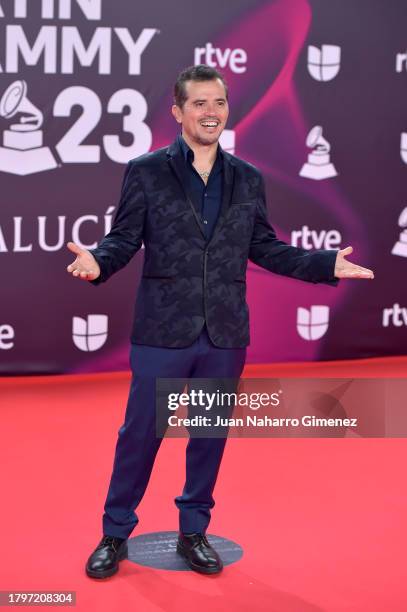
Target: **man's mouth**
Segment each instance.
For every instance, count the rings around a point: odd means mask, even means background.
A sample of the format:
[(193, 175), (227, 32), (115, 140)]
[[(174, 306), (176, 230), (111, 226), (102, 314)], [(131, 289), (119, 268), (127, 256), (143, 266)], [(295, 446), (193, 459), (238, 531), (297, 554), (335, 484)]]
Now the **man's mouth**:
[(203, 127), (212, 128), (217, 128), (220, 123), (219, 121), (215, 120), (204, 120), (206, 121), (201, 121), (200, 123)]

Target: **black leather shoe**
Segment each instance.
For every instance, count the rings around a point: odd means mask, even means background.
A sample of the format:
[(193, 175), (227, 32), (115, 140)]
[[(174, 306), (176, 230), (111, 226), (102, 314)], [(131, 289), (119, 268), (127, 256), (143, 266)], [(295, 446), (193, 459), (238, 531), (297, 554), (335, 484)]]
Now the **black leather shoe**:
[(199, 533), (187, 534), (180, 533), (177, 544), (177, 553), (181, 555), (185, 560), (188, 566), (194, 571), (205, 574), (213, 574), (221, 572), (223, 568), (223, 564), (218, 554), (210, 545), (205, 535)]
[(110, 536), (103, 536), (103, 537), (99, 544), (88, 560), (86, 566), (86, 572), (89, 577), (98, 579), (110, 577), (118, 571), (119, 567), (119, 562), (127, 557), (128, 550), (127, 545), (127, 540)]

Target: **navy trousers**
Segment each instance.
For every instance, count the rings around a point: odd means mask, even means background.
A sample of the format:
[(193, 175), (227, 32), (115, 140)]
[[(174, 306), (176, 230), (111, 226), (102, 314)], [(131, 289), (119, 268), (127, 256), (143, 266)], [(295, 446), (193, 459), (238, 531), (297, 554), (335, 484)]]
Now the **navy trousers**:
[[(156, 436), (156, 378), (240, 378), (245, 362), (246, 349), (224, 349), (213, 346), (205, 327), (197, 340), (187, 348), (160, 348), (141, 345), (132, 345), (130, 359), (133, 374), (124, 422), (119, 430), (111, 479), (103, 514), (103, 534), (127, 539), (138, 522), (135, 511), (146, 490), (156, 455), (162, 440)], [(191, 437), (186, 448), (186, 481), (182, 494), (174, 499), (179, 511), (179, 529), (184, 533), (205, 533), (210, 520), (210, 511), (214, 505), (213, 492), (227, 438), (195, 438)]]

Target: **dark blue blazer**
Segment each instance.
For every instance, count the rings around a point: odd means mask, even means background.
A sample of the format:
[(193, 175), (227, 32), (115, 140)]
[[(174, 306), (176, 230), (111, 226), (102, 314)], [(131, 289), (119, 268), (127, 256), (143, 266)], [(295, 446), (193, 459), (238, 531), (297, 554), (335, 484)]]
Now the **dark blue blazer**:
[(124, 178), (119, 206), (111, 231), (92, 252), (100, 266), (101, 275), (94, 283), (103, 282), (124, 266), (144, 243), (145, 249), (144, 267), (137, 297), (131, 339), (135, 343), (164, 347), (184, 347), (190, 345), (199, 335), (205, 322), (211, 339), (216, 346), (226, 348), (244, 347), (249, 344), (249, 324), (246, 297), (246, 271), (248, 260), (272, 272), (310, 282), (336, 284), (334, 269), (337, 251), (317, 250), (312, 252), (291, 246), (277, 239), (275, 232), (267, 219), (264, 182), (262, 175), (254, 166), (224, 151), (223, 196), (221, 210), (212, 238), (207, 243), (202, 222), (182, 185), (182, 165), (184, 161), (177, 145), (171, 145), (128, 162)]

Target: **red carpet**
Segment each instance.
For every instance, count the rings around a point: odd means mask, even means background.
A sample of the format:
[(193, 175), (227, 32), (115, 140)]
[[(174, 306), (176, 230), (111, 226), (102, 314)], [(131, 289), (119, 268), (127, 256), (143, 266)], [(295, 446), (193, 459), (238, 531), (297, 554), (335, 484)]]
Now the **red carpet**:
[[(395, 612), (407, 610), (406, 526), (407, 508), (407, 442), (402, 439), (229, 439), (221, 470), (210, 532), (231, 539), (244, 547), (243, 559), (225, 568), (221, 576), (205, 577), (193, 573), (155, 570), (124, 561), (117, 577), (97, 583), (84, 576), (83, 563), (100, 538), (101, 513), (109, 478), (117, 431), (122, 421), (129, 376), (126, 372), (106, 375), (11, 378), (0, 380), (2, 426), (1, 464), (2, 468), (2, 541), (0, 590), (76, 590), (78, 611), (204, 611), (333, 612), (346, 611)], [(140, 525), (133, 534), (177, 529), (177, 513), (172, 499), (183, 486), (185, 440), (168, 439), (161, 448), (147, 493), (139, 509)], [(246, 376), (370, 376), (407, 376), (407, 357), (354, 362), (247, 366)]]

